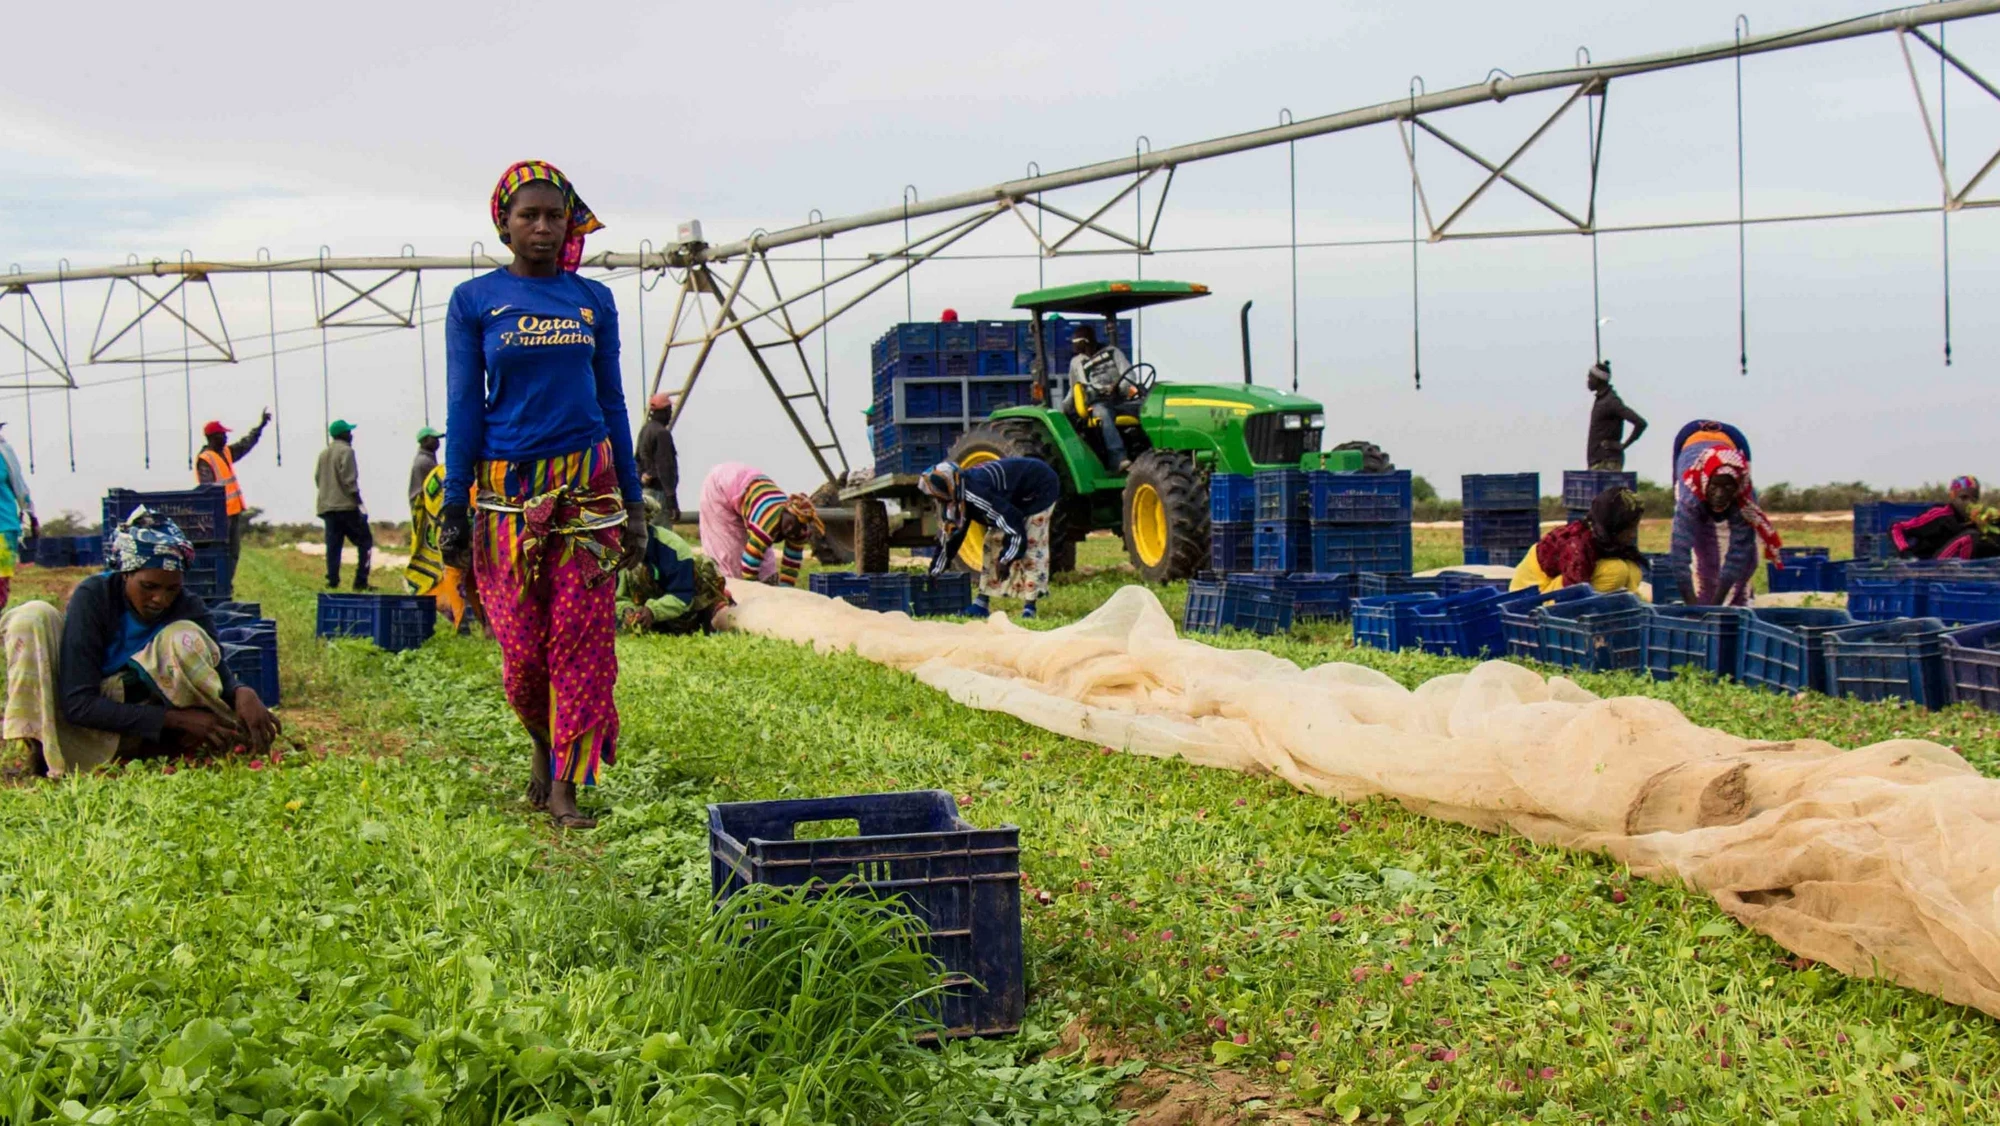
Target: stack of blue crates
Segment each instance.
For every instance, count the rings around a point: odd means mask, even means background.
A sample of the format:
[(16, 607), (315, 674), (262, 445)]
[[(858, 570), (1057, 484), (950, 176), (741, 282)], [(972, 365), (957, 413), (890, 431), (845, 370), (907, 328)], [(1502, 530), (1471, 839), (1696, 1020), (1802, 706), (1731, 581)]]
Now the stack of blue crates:
[(1248, 475), (1216, 473), (1209, 478), (1211, 554), (1210, 569), (1220, 574), (1247, 572), (1254, 570), (1254, 534), (1257, 516), (1256, 480)]
[(1253, 543), (1253, 567), (1257, 572), (1283, 574), (1315, 570), (1311, 555), (1311, 491), (1307, 472), (1295, 469), (1259, 471), (1255, 476), (1256, 520)]
[(1466, 565), (1514, 565), (1541, 539), (1539, 473), (1511, 474), (1469, 474), (1461, 477), (1463, 517), (1463, 558)]
[(1890, 532), (1893, 525), (1920, 515), (1935, 506), (1923, 503), (1874, 502), (1855, 505), (1853, 509), (1853, 556), (1856, 560), (1891, 559), (1897, 554)]
[[(1033, 404), (1032, 358), (1034, 342), (1031, 321), (955, 321), (898, 323), (872, 346), (873, 396), (869, 410), (870, 436), (878, 473), (919, 473), (945, 458), (961, 434), (999, 409)], [(1060, 379), (1070, 360), (1069, 324), (1048, 322), (1050, 374)], [(1130, 323), (1120, 322), (1120, 343), (1130, 355)]]
[[(1073, 356), (1071, 340), (1076, 324), (1081, 323), (1087, 326), (1100, 343), (1104, 342), (1105, 331), (1103, 318), (1083, 318), (1080, 322), (1051, 317), (1043, 321), (1044, 341), (1047, 349), (1048, 371), (1053, 385), (1060, 387), (1066, 380), (1067, 369)], [(1033, 326), (1031, 322), (1018, 322), (1018, 370), (1024, 375), (1031, 375), (1034, 350)], [(1117, 345), (1129, 359), (1133, 351), (1132, 323), (1128, 318), (1117, 321)]]
[(184, 588), (208, 602), (227, 601), (233, 589), (233, 567), (228, 557), (229, 519), (224, 489), (219, 485), (207, 485), (188, 490), (142, 492), (126, 489), (111, 489), (102, 501), (102, 534), (106, 538), (135, 510), (143, 505), (150, 513), (172, 520), (195, 547), (195, 560), (184, 576)]
[(1636, 491), (1638, 487), (1637, 472), (1584, 470), (1586, 471), (1564, 471), (1563, 499), (1568, 519), (1574, 521), (1586, 518), (1591, 505), (1604, 489), (1620, 487)]
[(1414, 558), (1411, 525), (1413, 498), (1411, 473), (1407, 470), (1379, 473), (1316, 470), (1300, 475), (1307, 478), (1307, 513), (1310, 524), (1310, 550), (1308, 562), (1298, 569), (1322, 573), (1407, 575), (1412, 571)]

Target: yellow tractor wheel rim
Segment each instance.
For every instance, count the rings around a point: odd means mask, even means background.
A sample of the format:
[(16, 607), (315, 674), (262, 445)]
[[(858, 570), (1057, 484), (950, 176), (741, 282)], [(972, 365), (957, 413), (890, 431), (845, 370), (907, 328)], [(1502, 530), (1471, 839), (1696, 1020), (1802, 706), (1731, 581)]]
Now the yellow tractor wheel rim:
[[(983, 572), (985, 527), (975, 521), (970, 524), (958, 555), (960, 562), (973, 572)], [(959, 468), (964, 469), (999, 460), (999, 456), (988, 451), (972, 451), (958, 461)]]
[(1131, 505), (1132, 537), (1134, 548), (1141, 562), (1148, 567), (1157, 566), (1167, 553), (1168, 531), (1165, 508), (1155, 487), (1150, 484), (1141, 484), (1134, 490)]

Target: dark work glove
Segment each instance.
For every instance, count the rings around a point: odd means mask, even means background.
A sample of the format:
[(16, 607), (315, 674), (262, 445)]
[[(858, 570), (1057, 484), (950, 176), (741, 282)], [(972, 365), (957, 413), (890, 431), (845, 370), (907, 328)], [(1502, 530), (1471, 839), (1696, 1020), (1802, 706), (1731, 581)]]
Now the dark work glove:
[(1007, 581), (1015, 564), (1004, 559), (996, 561), (995, 568), (996, 578), (1002, 582)]
[(626, 523), (621, 527), (620, 544), (621, 549), (618, 564), (620, 570), (629, 569), (643, 559), (650, 532), (644, 503), (626, 504)]
[(470, 571), (472, 539), (469, 508), (466, 504), (445, 505), (441, 512), (439, 536), (440, 551), (445, 565), (464, 571)]

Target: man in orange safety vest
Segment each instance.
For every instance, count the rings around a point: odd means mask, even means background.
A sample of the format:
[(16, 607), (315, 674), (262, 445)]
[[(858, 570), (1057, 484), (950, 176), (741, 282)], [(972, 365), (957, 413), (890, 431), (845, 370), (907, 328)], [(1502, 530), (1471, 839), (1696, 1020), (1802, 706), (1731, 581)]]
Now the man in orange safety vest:
[(257, 425), (235, 443), (227, 442), (229, 430), (218, 421), (209, 421), (203, 429), (207, 446), (198, 455), (196, 467), (198, 485), (221, 484), (225, 490), (229, 521), (228, 552), (232, 571), (239, 557), (245, 524), (244, 515), (246, 507), (234, 464), (254, 447), (272, 416), (269, 410), (265, 409)]

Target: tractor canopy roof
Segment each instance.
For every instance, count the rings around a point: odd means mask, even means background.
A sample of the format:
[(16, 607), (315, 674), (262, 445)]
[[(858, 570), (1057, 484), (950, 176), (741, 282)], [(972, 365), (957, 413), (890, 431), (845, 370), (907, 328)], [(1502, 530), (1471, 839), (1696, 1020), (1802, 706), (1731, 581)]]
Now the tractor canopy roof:
[(1107, 280), (1079, 283), (1043, 289), (1022, 294), (1013, 299), (1012, 308), (1033, 310), (1038, 313), (1071, 313), (1095, 316), (1113, 316), (1134, 309), (1157, 304), (1206, 296), (1210, 290), (1203, 284), (1161, 280)]

